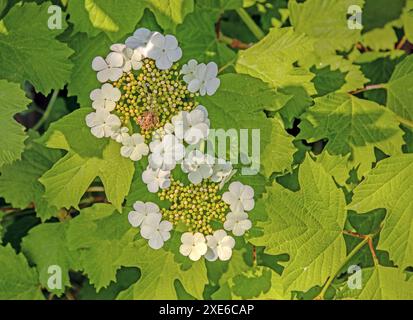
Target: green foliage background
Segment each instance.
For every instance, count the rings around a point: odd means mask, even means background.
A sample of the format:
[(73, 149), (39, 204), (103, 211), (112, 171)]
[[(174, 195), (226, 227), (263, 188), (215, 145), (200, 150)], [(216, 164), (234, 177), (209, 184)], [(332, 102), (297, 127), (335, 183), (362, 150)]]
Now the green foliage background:
[[(112, 0), (12, 1), (0, 0), (0, 241), (0, 299), (413, 299), (413, 293), (413, 177), (413, 56), (409, 55), (413, 50), (413, 0)], [(111, 141), (94, 139), (83, 121), (90, 109), (89, 92), (98, 86), (91, 62), (96, 55), (106, 55), (111, 43), (124, 40), (139, 26), (176, 35), (184, 52), (183, 62), (193, 58), (203, 61), (215, 61), (220, 67), (221, 87), (216, 95), (200, 99), (209, 111), (212, 126), (216, 128), (261, 128), (261, 170), (258, 176), (238, 178), (253, 186), (259, 198), (251, 216), (254, 226), (245, 239), (239, 239), (230, 262), (191, 262), (178, 254), (179, 235), (173, 236), (163, 249), (156, 251), (149, 248), (130, 227), (126, 216), (135, 200), (154, 200), (140, 180), (143, 164), (135, 164), (119, 155), (119, 145)], [(51, 291), (47, 286), (49, 265), (62, 266), (64, 289)], [(349, 30), (347, 8), (355, 4), (363, 8), (363, 30)], [(62, 6), (63, 29), (51, 30), (47, 27), (48, 7), (53, 4)], [(351, 290), (347, 285), (350, 275), (347, 270), (352, 264), (362, 267), (362, 288)]]

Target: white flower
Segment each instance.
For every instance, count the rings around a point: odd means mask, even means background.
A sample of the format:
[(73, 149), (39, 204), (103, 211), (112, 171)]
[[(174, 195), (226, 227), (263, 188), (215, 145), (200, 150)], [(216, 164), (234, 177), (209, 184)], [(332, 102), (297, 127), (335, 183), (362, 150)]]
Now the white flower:
[(123, 146), (122, 146), (120, 151), (122, 156), (128, 158), (129, 158), (134, 161), (139, 161), (142, 157), (143, 155), (147, 155), (149, 152), (149, 147), (145, 144), (143, 136), (137, 133), (136, 133), (131, 136), (130, 136), (123, 140)]
[(223, 230), (216, 230), (211, 237), (211, 235), (206, 236), (208, 248), (206, 255), (205, 253), (205, 258), (210, 261), (214, 261), (218, 258), (223, 261), (226, 261), (230, 259), (232, 255), (232, 249), (235, 245), (235, 241), (233, 237), (227, 235), (227, 233)]
[(154, 132), (152, 137), (152, 141), (158, 141), (162, 140), (165, 135), (172, 134), (174, 133), (174, 127), (171, 123), (167, 122), (163, 127), (159, 128)]
[(248, 230), (252, 227), (252, 223), (251, 222), (248, 218), (248, 214), (247, 213), (242, 211), (243, 212), (229, 212), (226, 217), (226, 221), (224, 223), (224, 229), (228, 231), (232, 231), (235, 236), (241, 236)]
[(210, 155), (206, 155), (198, 150), (193, 150), (185, 157), (181, 165), (183, 172), (188, 173), (188, 177), (191, 182), (195, 185), (201, 183), (203, 179), (207, 179), (212, 175), (213, 171), (212, 167), (214, 160)]
[(245, 211), (249, 211), (253, 209), (255, 204), (254, 199), (254, 192), (253, 188), (247, 185), (244, 185), (237, 181), (231, 183), (229, 187), (229, 191), (224, 193), (222, 198), (224, 202), (230, 205), (231, 210), (235, 212)]
[(187, 82), (188, 84), (188, 90), (193, 93), (200, 91), (199, 92), (201, 96), (205, 96), (206, 94), (210, 95), (214, 95), (220, 85), (220, 81), (217, 77), (218, 72), (218, 68), (217, 63), (211, 62), (206, 65), (203, 63), (198, 65), (195, 72), (194, 77), (191, 81)]
[(146, 184), (149, 192), (154, 193), (158, 192), (159, 189), (164, 189), (169, 187), (171, 183), (170, 176), (170, 171), (166, 171), (159, 169), (152, 169), (149, 165), (146, 170), (143, 172), (142, 177), (143, 182)]
[(204, 235), (200, 233), (196, 233), (194, 234), (190, 232), (185, 232), (187, 233), (182, 234), (181, 239), (182, 244), (179, 250), (182, 255), (187, 256), (193, 261), (199, 260), (207, 251), (207, 247)]
[(94, 58), (92, 62), (92, 69), (97, 72), (97, 79), (102, 83), (109, 81), (107, 80), (116, 81), (121, 77), (123, 73), (123, 68), (124, 60), (122, 55), (116, 52), (112, 52), (104, 59), (100, 56)]
[(123, 62), (122, 69), (124, 72), (128, 72), (132, 70), (138, 70), (142, 68), (143, 63), (141, 62), (144, 57), (141, 51), (132, 49), (123, 44), (113, 44), (110, 48), (113, 52), (118, 54), (122, 56)]
[(169, 170), (173, 170), (178, 162), (182, 160), (185, 155), (185, 147), (173, 134), (168, 134), (163, 137), (162, 141), (154, 141), (150, 143), (150, 147), (151, 153), (149, 157), (149, 164), (151, 168), (156, 169)]
[(145, 52), (145, 48), (146, 48), (153, 33), (149, 30), (145, 28), (139, 28), (134, 32), (133, 36), (127, 38), (125, 43), (127, 47), (134, 49), (138, 49), (143, 53)]
[(197, 69), (198, 63), (195, 59), (191, 59), (188, 63), (183, 65), (181, 70), (181, 74), (183, 74), (183, 80), (188, 84), (197, 77), (195, 75)]
[(150, 58), (155, 60), (157, 68), (161, 70), (165, 70), (170, 68), (174, 62), (178, 61), (182, 56), (182, 51), (178, 44), (177, 40), (174, 36), (170, 35), (165, 36), (159, 33), (160, 32), (155, 32), (151, 37), (147, 46), (147, 56)]
[(106, 83), (99, 89), (94, 89), (90, 94), (90, 98), (93, 102), (92, 107), (97, 110), (100, 109), (104, 109), (109, 112), (115, 109), (116, 103), (121, 97), (121, 93), (119, 89), (110, 84)]
[(141, 227), (141, 231), (140, 232), (142, 237), (148, 240), (148, 243), (150, 247), (156, 250), (161, 248), (164, 244), (164, 242), (170, 239), (170, 232), (173, 226), (171, 222), (167, 221), (161, 221), (162, 215), (160, 214), (150, 214), (145, 220)]
[(128, 135), (129, 129), (126, 127), (120, 127), (118, 130), (114, 131), (112, 135), (111, 136), (112, 139), (119, 143), (123, 143), (125, 140), (129, 138), (129, 133)]
[(121, 122), (119, 118), (115, 115), (110, 114), (109, 112), (103, 109), (100, 109), (95, 112), (91, 113), (86, 116), (86, 122), (87, 126), (91, 128), (91, 132), (94, 136), (98, 138), (109, 137), (116, 131), (120, 128)]
[(210, 122), (208, 118), (208, 113), (205, 107), (200, 105), (191, 112), (182, 111), (171, 119), (172, 123), (174, 126), (175, 134), (179, 139), (183, 140), (189, 144), (193, 145), (197, 144), (201, 140), (207, 139), (209, 132)]
[(133, 205), (133, 207), (134, 211), (130, 211), (128, 215), (128, 219), (130, 223), (133, 227), (138, 227), (142, 224), (144, 223), (148, 216), (153, 214), (157, 214), (161, 215), (159, 207), (154, 203), (152, 202), (147, 202), (145, 203), (141, 201), (136, 201)]
[(219, 158), (216, 162), (213, 167), (213, 172), (211, 178), (212, 181), (217, 183), (222, 181), (226, 179), (229, 175), (230, 176), (233, 170), (233, 166), (232, 166), (231, 162), (223, 160), (224, 159)]

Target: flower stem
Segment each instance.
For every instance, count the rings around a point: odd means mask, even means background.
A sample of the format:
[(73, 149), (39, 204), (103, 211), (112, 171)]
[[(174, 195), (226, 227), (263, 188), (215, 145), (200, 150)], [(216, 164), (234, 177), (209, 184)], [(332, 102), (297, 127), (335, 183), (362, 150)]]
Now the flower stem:
[(333, 276), (329, 277), (327, 281), (323, 287), (320, 293), (314, 300), (323, 300), (325, 295), (325, 294), (333, 281), (337, 276), (344, 265), (346, 265), (354, 255), (358, 252), (368, 243), (371, 238), (370, 236), (365, 236), (365, 238), (351, 251), (343, 262), (336, 271)]
[(349, 93), (353, 95), (367, 91), (379, 89), (386, 89), (386, 88), (385, 84), (372, 84), (374, 85), (369, 85), (361, 89), (355, 90), (356, 91), (352, 91)]
[(254, 21), (249, 15), (245, 9), (243, 8), (238, 8), (240, 9), (236, 9), (236, 11), (240, 17), (241, 19), (246, 25), (258, 40), (261, 40), (265, 35), (263, 31), (261, 29)]
[(224, 35), (221, 33), (218, 39), (219, 39), (219, 41), (228, 45), (235, 49), (247, 49), (251, 47), (251, 44), (244, 43), (241, 41), (237, 39), (228, 37)]
[(47, 106), (46, 109), (41, 118), (32, 129), (35, 130), (37, 130), (41, 128), (41, 127), (46, 121), (50, 115), (51, 112), (54, 104), (58, 96), (59, 90), (54, 90)]

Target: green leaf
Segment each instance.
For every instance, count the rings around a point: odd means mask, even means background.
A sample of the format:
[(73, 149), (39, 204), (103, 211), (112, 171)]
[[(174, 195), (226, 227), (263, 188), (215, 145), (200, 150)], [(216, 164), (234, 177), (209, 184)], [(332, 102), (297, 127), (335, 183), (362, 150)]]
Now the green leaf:
[(395, 115), (387, 109), (371, 101), (363, 100), (348, 94), (335, 93), (315, 100), (315, 105), (311, 108), (301, 117), (302, 121), (300, 127), (301, 131), (298, 137), (313, 142), (324, 139), (329, 139), (325, 149), (332, 155), (344, 155), (351, 153), (350, 161), (354, 167), (360, 166), (360, 172), (363, 176), (371, 167), (371, 163), (375, 162), (374, 147), (379, 148), (388, 155), (396, 155), (401, 153), (401, 146), (404, 144), (403, 139), (403, 133), (399, 127), (399, 123), (396, 119)]
[(261, 79), (276, 88), (290, 86), (303, 86), (310, 95), (315, 93), (314, 85), (311, 81), (314, 75), (303, 68), (297, 67), (293, 64), (295, 63), (313, 50), (313, 43), (309, 38), (302, 34), (298, 34), (291, 28), (282, 28), (278, 29), (272, 29), (268, 35), (252, 47), (239, 53), (239, 58), (236, 65), (237, 72), (247, 74)]
[(0, 185), (0, 194), (15, 208), (19, 208), (23, 209), (29, 206), (30, 203), (34, 202), (37, 214), (43, 221), (49, 218), (57, 211), (55, 208), (50, 208), (48, 204), (43, 197), (44, 193), (44, 187), (38, 180), (42, 174), (49, 170), (56, 161), (60, 158), (61, 154), (59, 151), (49, 149), (32, 140), (38, 136), (32, 132), (32, 137), (26, 142), (27, 146), (22, 155), (22, 159), (1, 168)]
[(362, 6), (364, 0), (338, 0), (334, 1), (314, 0), (309, 0), (303, 3), (299, 3), (295, 0), (289, 2), (290, 18), (292, 24), (295, 30), (299, 33), (303, 33), (316, 41), (314, 47), (317, 52), (322, 52), (325, 56), (327, 53), (334, 54), (335, 50), (346, 51), (352, 47), (357, 41), (360, 36), (360, 30), (353, 30), (348, 28), (347, 15), (348, 8), (352, 5), (357, 5)]
[(177, 294), (174, 285), (175, 280), (179, 280), (187, 292), (198, 299), (202, 299), (202, 295), (204, 288), (208, 281), (207, 277), (205, 264), (203, 260), (192, 263), (189, 268), (184, 270), (177, 262), (173, 253), (164, 249), (156, 250), (151, 249), (144, 240), (133, 243), (125, 250), (119, 260), (122, 265), (128, 267), (139, 267), (141, 271), (141, 277), (136, 284), (132, 286), (129, 292), (132, 299), (143, 300), (156, 300), (177, 299)]
[(27, 137), (24, 132), (24, 127), (15, 122), (13, 118), (15, 114), (25, 110), (30, 100), (26, 98), (24, 93), (17, 84), (11, 83), (4, 80), (0, 80), (0, 134), (3, 140), (0, 152), (0, 168), (5, 164), (9, 164), (16, 160), (21, 158), (21, 154), (24, 148), (24, 142)]
[(72, 67), (69, 57), (73, 51), (66, 45), (56, 40), (56, 36), (62, 33), (64, 29), (48, 29), (48, 22), (49, 17), (48, 10), (51, 3), (47, 2), (41, 5), (37, 5), (33, 3), (25, 3), (21, 5), (15, 5), (4, 18), (3, 23), (7, 33), (0, 33), (0, 61), (4, 61), (0, 70), (0, 77), (16, 82), (22, 83), (27, 80), (33, 84), (37, 91), (47, 94), (53, 89), (62, 89), (70, 75)]
[[(355, 63), (359, 64), (363, 73), (370, 80), (367, 84), (380, 84), (388, 82), (396, 66), (402, 59), (400, 56), (403, 52), (400, 53), (396, 52), (392, 53), (384, 52), (367, 52), (360, 55), (355, 61)], [(379, 90), (365, 91), (363, 94), (364, 98), (375, 101), (380, 104), (384, 105), (386, 104), (387, 94), (385, 88)]]
[[(260, 135), (261, 170), (267, 177), (275, 171), (284, 171), (290, 168), (292, 161), (292, 156), (295, 151), (292, 140), (283, 130), (281, 123), (277, 120), (273, 119), (268, 119), (263, 110), (277, 111), (284, 105), (286, 96), (277, 92), (261, 81), (245, 75), (233, 74), (226, 74), (221, 77), (221, 84), (220, 88), (216, 94), (212, 96), (207, 96), (198, 98), (201, 104), (207, 107), (212, 128), (228, 130), (236, 130), (237, 137), (240, 137), (239, 129), (248, 129), (249, 139), (251, 139), (253, 129), (258, 130)], [(260, 159), (253, 159), (253, 165), (260, 165), (256, 161)], [(231, 150), (238, 154), (239, 150)], [(277, 148), (273, 149), (275, 144), (277, 144)], [(251, 147), (251, 142), (247, 144)]]
[(367, 212), (377, 208), (385, 208), (387, 213), (381, 233), (378, 248), (384, 250), (389, 251), (391, 259), (402, 269), (413, 264), (413, 233), (412, 204), (411, 200), (413, 196), (412, 170), (413, 166), (413, 154), (404, 154), (406, 155), (394, 156), (379, 162), (377, 166), (368, 174), (366, 178), (354, 191), (354, 196), (349, 208), (360, 213)]
[(16, 254), (11, 246), (9, 245), (5, 247), (0, 246), (0, 263), (2, 267), (2, 274), (0, 278), (0, 299), (5, 300), (43, 300), (44, 298), (41, 291), (37, 273), (34, 268), (30, 268), (23, 254)]
[[(68, 208), (73, 207), (77, 208), (81, 198), (96, 177), (100, 178), (105, 188), (107, 199), (121, 212), (122, 202), (129, 191), (134, 171), (134, 163), (120, 155), (120, 145), (111, 139), (108, 145), (103, 147), (99, 139), (92, 136), (84, 121), (86, 115), (90, 110), (82, 108), (63, 118), (51, 126), (50, 133), (46, 135), (48, 147), (68, 150), (69, 152), (38, 180), (45, 186), (45, 198), (52, 205), (58, 208), (64, 207)], [(83, 154), (82, 150), (87, 151), (87, 154)], [(89, 140), (91, 144), (87, 145)]]
[(173, 32), (177, 26), (183, 22), (186, 15), (194, 10), (194, 0), (145, 0), (147, 6), (155, 15), (157, 21), (160, 26), (165, 30), (169, 32)]
[(402, 16), (402, 20), (404, 28), (405, 34), (410, 43), (412, 43), (413, 41), (413, 0), (407, 0), (407, 3)]
[(334, 183), (331, 177), (320, 164), (316, 163), (307, 157), (301, 166), (299, 173), (300, 191), (292, 192), (277, 184), (267, 189), (267, 193), (262, 201), (269, 219), (265, 222), (258, 222), (258, 226), (262, 229), (262, 235), (249, 241), (256, 246), (266, 246), (265, 251), (270, 254), (289, 253), (290, 259), (282, 275), (282, 279), (285, 290), (305, 291), (316, 285), (322, 285), (326, 280), (341, 264), (346, 255), (346, 250), (342, 232), (346, 216), (344, 196)]
[(363, 32), (367, 32), (374, 29), (383, 27), (390, 22), (400, 18), (403, 9), (406, 3), (406, 0), (393, 0), (390, 6), (387, 0), (365, 0), (363, 11)]
[(67, 10), (70, 15), (70, 20), (74, 25), (74, 32), (85, 32), (91, 37), (97, 36), (102, 31), (108, 35), (113, 41), (117, 41), (127, 34), (135, 32), (135, 26), (143, 16), (146, 5), (145, 0), (113, 0), (109, 1), (105, 0), (81, 0), (79, 1), (69, 1)]
[(97, 56), (101, 56), (106, 57), (110, 50), (109, 50), (111, 42), (107, 36), (103, 33), (98, 34), (96, 37), (90, 38), (84, 33), (79, 33), (72, 37), (69, 42), (70, 47), (75, 50), (75, 54), (70, 57), (74, 65), (68, 86), (69, 95), (76, 96), (79, 104), (83, 107), (91, 106), (91, 103), (89, 95), (92, 90), (101, 87), (96, 77), (96, 72), (92, 68), (92, 60)]
[[(23, 239), (22, 247), (22, 251), (31, 262), (36, 265), (38, 270), (40, 283), (51, 292), (61, 296), (65, 291), (65, 287), (71, 287), (69, 276), (69, 270), (75, 270), (79, 269), (78, 261), (78, 257), (76, 253), (69, 250), (66, 232), (68, 225), (67, 223), (47, 223), (45, 224), (41, 224), (30, 230), (29, 234)], [(49, 269), (52, 265), (61, 268), (61, 288), (50, 288), (48, 282), (53, 273), (49, 273)]]
[(211, 296), (215, 299), (266, 299), (279, 300), (286, 299), (283, 290), (281, 279), (279, 275), (269, 268), (260, 266), (257, 266), (235, 276), (221, 286), (219, 290)]
[(344, 156), (338, 155), (330, 155), (327, 151), (317, 156), (316, 161), (324, 167), (325, 171), (332, 175), (337, 183), (342, 186), (346, 186), (346, 181), (350, 178), (350, 174), (351, 166), (349, 162), (349, 155)]
[(177, 28), (177, 37), (183, 51), (183, 56), (182, 61), (183, 63), (191, 59), (195, 59), (206, 63), (211, 60), (216, 62), (220, 67), (233, 60), (235, 60), (235, 53), (225, 45), (219, 42), (217, 38), (214, 26), (216, 19), (216, 14), (214, 11), (206, 10), (196, 7), (195, 11), (187, 16), (184, 23)]
[(106, 204), (96, 204), (89, 208), (81, 210), (80, 215), (70, 221), (67, 230), (67, 237), (70, 250), (77, 251), (80, 255), (79, 259), (81, 268), (88, 277), (91, 284), (93, 284), (98, 291), (102, 288), (107, 287), (111, 282), (116, 280), (116, 272), (122, 266), (117, 261), (121, 255), (124, 249), (132, 240), (135, 235), (136, 231), (130, 227), (127, 218), (127, 214), (118, 214), (113, 206)]
[(399, 269), (380, 266), (375, 267), (361, 270), (362, 274), (362, 288), (360, 289), (355, 288), (351, 289), (346, 285), (342, 290), (337, 293), (338, 299), (349, 298), (356, 298), (360, 300), (409, 300), (413, 299), (413, 281), (406, 281), (406, 276), (398, 270)]
[(413, 109), (411, 103), (413, 96), (413, 56), (407, 56), (401, 63), (397, 65), (395, 70), (389, 82), (386, 86), (388, 94), (387, 105), (390, 109), (394, 111), (400, 117), (409, 121), (413, 121)]

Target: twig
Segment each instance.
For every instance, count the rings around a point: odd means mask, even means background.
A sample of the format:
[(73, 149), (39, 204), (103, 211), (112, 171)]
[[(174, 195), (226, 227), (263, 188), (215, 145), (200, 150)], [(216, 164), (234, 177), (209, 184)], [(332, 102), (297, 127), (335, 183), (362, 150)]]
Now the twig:
[(258, 40), (260, 40), (265, 37), (265, 34), (261, 29), (254, 21), (249, 15), (245, 9), (243, 8), (238, 8), (240, 9), (236, 9), (236, 11), (242, 20), (253, 34)]
[(230, 45), (232, 48), (237, 49), (247, 49), (251, 47), (253, 45), (251, 44), (247, 44), (237, 39), (228, 37), (220, 33), (218, 40), (223, 43)]
[(407, 38), (405, 34), (397, 45), (396, 48), (397, 49), (399, 50), (402, 49), (407, 40)]
[(46, 121), (50, 115), (51, 112), (54, 104), (57, 98), (59, 91), (60, 90), (54, 90), (50, 100), (47, 106), (45, 111), (40, 119), (32, 129), (35, 130), (37, 130), (41, 128), (41, 127)]
[(385, 84), (374, 84), (372, 85), (368, 85), (361, 89), (356, 90), (349, 92), (349, 93), (353, 95), (367, 91), (381, 89), (386, 89)]

